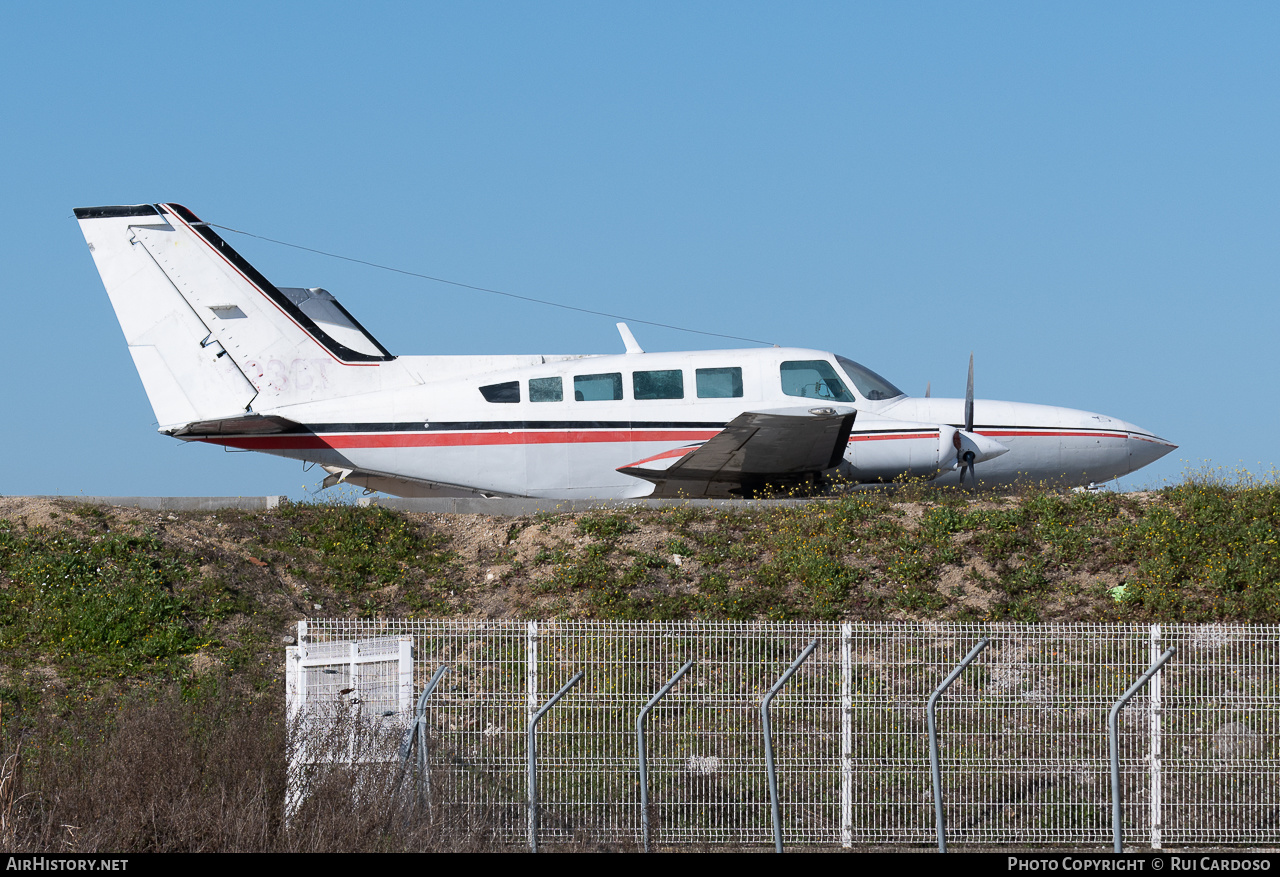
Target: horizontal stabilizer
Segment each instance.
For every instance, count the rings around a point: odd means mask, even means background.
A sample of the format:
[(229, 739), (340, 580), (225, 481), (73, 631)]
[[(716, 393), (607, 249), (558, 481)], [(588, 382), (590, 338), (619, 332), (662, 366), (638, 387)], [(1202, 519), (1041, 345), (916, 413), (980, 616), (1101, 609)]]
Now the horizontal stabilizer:
[(367, 492), (379, 492), (394, 496), (410, 498), (476, 498), (508, 495), (448, 484), (433, 482), (412, 478), (325, 465), (323, 469), (328, 473), (322, 484), (322, 490), (341, 484), (347, 484), (362, 487)]
[(237, 417), (193, 422), (167, 433), (176, 437), (265, 435), (301, 431), (305, 429), (301, 424), (279, 416), (246, 415)]
[(840, 464), (857, 413), (849, 409), (825, 408), (798, 408), (742, 413), (723, 430), (701, 445), (675, 449), (619, 468), (619, 472), (655, 482), (655, 494), (676, 493), (690, 496), (723, 494), (733, 489), (791, 481), (835, 468)]

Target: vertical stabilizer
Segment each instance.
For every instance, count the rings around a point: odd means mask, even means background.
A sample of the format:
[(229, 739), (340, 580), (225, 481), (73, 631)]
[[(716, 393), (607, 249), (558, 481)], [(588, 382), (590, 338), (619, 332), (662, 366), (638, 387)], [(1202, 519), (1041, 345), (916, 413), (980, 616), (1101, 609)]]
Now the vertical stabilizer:
[(169, 432), (190, 422), (245, 415), (258, 392), (219, 344), (211, 340), (208, 327), (144, 250), (129, 243), (135, 230), (172, 228), (153, 205), (136, 206), (76, 209), (76, 215), (116, 314), (161, 430)]
[(230, 418), (328, 398), (369, 392), (404, 383), (403, 369), (384, 369), (395, 359), (324, 289), (276, 288), (193, 213), (177, 204), (76, 209), (76, 214), (109, 295), (162, 430), (169, 431), (192, 422)]

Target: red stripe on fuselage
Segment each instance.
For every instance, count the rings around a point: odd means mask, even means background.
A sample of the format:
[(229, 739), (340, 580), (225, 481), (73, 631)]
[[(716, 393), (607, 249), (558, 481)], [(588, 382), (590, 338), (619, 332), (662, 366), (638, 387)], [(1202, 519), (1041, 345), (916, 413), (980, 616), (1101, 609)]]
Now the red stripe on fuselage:
[[(717, 434), (719, 430), (624, 430), (514, 431), (320, 434), (214, 438), (198, 439), (203, 442), (246, 450), (299, 450), (452, 447), (572, 443), (601, 443), (683, 441), (704, 441)], [(1015, 429), (974, 430), (979, 434), (991, 437), (1076, 437), (1127, 438), (1127, 433), (1083, 431)], [(913, 432), (915, 433), (853, 434), (848, 441), (920, 440), (937, 438), (938, 432)]]
[[(1047, 428), (1043, 430), (1032, 428), (997, 428), (993, 429), (975, 429), (975, 433), (988, 437), (997, 438), (1020, 437), (1047, 437), (1051, 438), (1070, 437), (1127, 438), (1127, 433), (1092, 431), (1076, 431)], [(928, 439), (938, 437), (938, 432), (915, 432), (913, 433), (851, 434), (849, 441), (911, 440)]]
[(919, 439), (936, 438), (939, 434), (936, 432), (907, 433), (866, 435), (850, 434), (849, 442), (860, 441), (895, 440), (902, 439)]
[(701, 445), (687, 446), (666, 451), (629, 464), (621, 468), (641, 467), (645, 464), (669, 458), (682, 457), (698, 449)]
[(1127, 438), (1129, 434), (1122, 432), (1082, 431), (1058, 430), (1050, 429), (1031, 431), (1035, 428), (1011, 429), (978, 429), (973, 431), (981, 435), (991, 437), (1085, 437), (1108, 438)]
[(1169, 442), (1159, 439), (1135, 434), (1131, 434), (1129, 437), (1141, 441), (1158, 444), (1167, 447), (1176, 449), (1178, 447)]

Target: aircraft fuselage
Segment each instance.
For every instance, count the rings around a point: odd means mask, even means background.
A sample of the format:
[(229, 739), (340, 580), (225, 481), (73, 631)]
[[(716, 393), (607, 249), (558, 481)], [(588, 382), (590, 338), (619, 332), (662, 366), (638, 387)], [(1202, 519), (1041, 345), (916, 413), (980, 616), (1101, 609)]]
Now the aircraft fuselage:
[[(654, 484), (617, 471), (623, 465), (704, 442), (744, 411), (806, 405), (856, 409), (857, 413), (839, 471), (827, 473), (855, 483), (883, 483), (923, 477), (939, 485), (958, 485), (960, 472), (949, 467), (955, 452), (944, 426), (962, 427), (964, 399), (897, 397), (885, 400), (866, 400), (847, 382), (853, 403), (822, 395), (798, 396), (785, 393), (780, 370), (784, 363), (823, 361), (840, 368), (831, 353), (793, 347), (590, 356), (510, 356), (515, 367), (501, 368), (503, 357), (476, 357), (474, 374), (468, 357), (399, 357), (424, 383), (414, 387), (278, 408), (270, 411), (306, 425), (309, 433), (199, 439), (223, 445), (312, 461), (331, 468), (422, 481), (424, 496), (456, 487), (493, 494), (577, 498), (625, 498), (651, 495)], [(1094, 413), (1043, 405), (977, 400), (974, 432), (1008, 446), (1008, 452), (977, 465), (979, 484), (994, 487), (1033, 482), (1070, 486), (1104, 482), (1134, 471), (1173, 449), (1173, 445), (1130, 423)], [(637, 398), (636, 373), (679, 373), (683, 398)], [(740, 397), (699, 398), (699, 373), (741, 369)], [(584, 375), (607, 395), (621, 398), (575, 398), (571, 389)], [(529, 390), (559, 378), (561, 398), (532, 401)], [(480, 388), (508, 386), (507, 401), (488, 401)]]

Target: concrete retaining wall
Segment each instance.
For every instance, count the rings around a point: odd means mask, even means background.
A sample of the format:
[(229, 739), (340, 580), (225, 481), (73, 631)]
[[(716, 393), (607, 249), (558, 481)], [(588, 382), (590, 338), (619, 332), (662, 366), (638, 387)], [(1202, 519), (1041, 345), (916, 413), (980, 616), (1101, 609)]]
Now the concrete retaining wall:
[[(357, 502), (362, 506), (372, 505), (401, 511), (516, 516), (548, 512), (556, 513), (623, 508), (668, 508), (677, 507), (750, 509), (795, 506), (815, 501), (811, 499), (776, 499), (772, 500), (704, 499), (565, 500), (520, 498), (405, 498), (386, 496), (360, 497)], [(123, 506), (155, 511), (214, 511), (226, 509), (261, 511), (275, 509), (287, 496), (222, 497), (42, 496), (32, 497), (79, 504)]]
[(800, 505), (813, 501), (809, 499), (746, 500), (734, 499), (691, 499), (565, 500), (522, 498), (409, 498), (378, 496), (359, 498), (359, 504), (413, 512), (441, 512), (503, 516), (531, 515), (540, 512), (581, 512), (600, 509), (693, 507), (698, 508), (771, 508)]
[(275, 509), (286, 496), (226, 497), (98, 496), (40, 496), (35, 498), (62, 501), (82, 505), (111, 505), (157, 511), (213, 511), (227, 509), (236, 509), (254, 511)]

